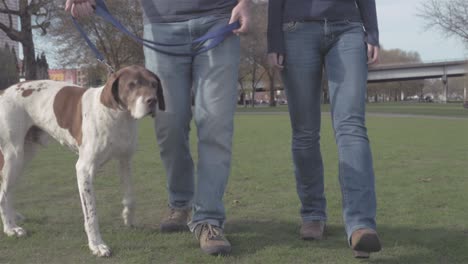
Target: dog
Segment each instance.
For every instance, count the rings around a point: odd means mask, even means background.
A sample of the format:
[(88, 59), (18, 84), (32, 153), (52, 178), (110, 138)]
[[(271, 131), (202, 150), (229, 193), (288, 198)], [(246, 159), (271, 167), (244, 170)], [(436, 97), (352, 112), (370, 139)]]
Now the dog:
[(120, 167), (120, 174), (124, 192), (123, 204), (124, 208), (122, 214), (126, 226), (133, 226), (134, 204), (131, 168), (131, 159), (136, 149), (137, 139), (137, 120), (149, 115), (155, 116), (157, 109), (164, 112), (165, 106), (162, 85), (158, 76), (141, 66), (128, 66), (111, 75), (105, 85), (99, 88), (83, 88), (56, 81), (47, 80), (24, 82), (12, 86), (0, 92), (0, 176), (1, 180), (0, 197), (0, 213), (5, 233), (9, 236), (21, 237), (26, 235), (26, 231), (16, 224), (17, 214), (13, 208), (12, 197), (12, 188), (27, 162), (31, 160), (38, 146), (47, 144), (50, 136), (79, 155), (76, 165), (76, 172), (81, 203), (84, 216), (84, 224), (90, 250), (94, 255), (106, 257), (111, 255), (111, 251), (101, 238), (96, 210), (93, 180), (98, 169), (110, 159), (118, 159)]

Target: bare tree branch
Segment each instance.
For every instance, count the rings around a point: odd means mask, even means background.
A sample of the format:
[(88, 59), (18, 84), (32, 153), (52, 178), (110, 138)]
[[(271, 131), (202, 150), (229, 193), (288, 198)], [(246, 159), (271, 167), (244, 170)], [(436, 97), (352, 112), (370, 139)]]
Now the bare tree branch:
[(464, 0), (428, 0), (422, 4), (422, 5), (418, 15), (424, 19), (426, 23), (425, 27), (426, 29), (433, 28), (437, 29), (447, 36), (459, 38), (468, 46), (468, 1)]

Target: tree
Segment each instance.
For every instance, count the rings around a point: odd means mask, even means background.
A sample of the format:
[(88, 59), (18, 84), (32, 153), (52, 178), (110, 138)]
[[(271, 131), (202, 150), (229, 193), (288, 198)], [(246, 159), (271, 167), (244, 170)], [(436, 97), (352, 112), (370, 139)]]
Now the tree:
[[(4, 15), (8, 18), (8, 22), (4, 23), (0, 22), (0, 29), (12, 40), (22, 43), (24, 60), (23, 64), (25, 68), (25, 77), (29, 80), (37, 79), (36, 58), (33, 36), (33, 30), (37, 29), (41, 30), (42, 34), (46, 34), (48, 26), (50, 25), (50, 12), (54, 7), (54, 1), (42, 0), (18, 0), (18, 8), (16, 9), (9, 5), (9, 2), (3, 0), (0, 3), (0, 14)], [(18, 19), (19, 17), (21, 28), (17, 30), (14, 26), (14, 21)]]
[(19, 75), (17, 66), (16, 62), (17, 62), (16, 56), (14, 52), (13, 53), (14, 49), (10, 49), (7, 43), (5, 47), (0, 49), (0, 57), (2, 58), (2, 62), (0, 64), (0, 90), (4, 89), (19, 81)]
[(464, 0), (427, 0), (423, 2), (419, 15), (421, 17), (426, 21), (426, 28), (436, 28), (448, 36), (453, 36), (459, 38), (468, 46), (468, 1)]
[[(246, 80), (250, 80), (252, 96), (252, 100), (254, 100), (256, 91), (260, 89), (259, 84), (263, 82), (263, 91), (269, 91), (269, 102), (270, 106), (276, 106), (276, 85), (279, 81), (277, 71), (269, 65), (266, 52), (267, 48), (267, 41), (266, 37), (267, 25), (267, 1), (254, 1), (255, 3), (252, 7), (252, 19), (251, 27), (249, 29), (249, 34), (242, 38), (241, 47), (241, 62), (239, 80), (242, 80), (242, 84)], [(244, 98), (245, 89), (241, 83), (241, 98)], [(251, 106), (255, 106), (254, 102)]]
[[(144, 59), (142, 46), (136, 43), (130, 38), (116, 29), (110, 24), (97, 17), (93, 17), (82, 19), (79, 22), (87, 33), (89, 37), (103, 55), (107, 62), (116, 69), (132, 64), (143, 64)], [(89, 66), (97, 63), (95, 56), (84, 40), (74, 26), (69, 14), (65, 12), (63, 8), (58, 10), (55, 16), (57, 21), (52, 24), (49, 31), (49, 35), (52, 36), (52, 42), (56, 44), (58, 54), (60, 54), (60, 60), (63, 65), (87, 65)], [(128, 0), (114, 0), (112, 1), (107, 1), (108, 8), (113, 15), (133, 33), (141, 37), (143, 33), (143, 22), (141, 10), (138, 1)]]
[[(266, 40), (265, 31), (266, 33), (266, 22), (264, 14), (265, 4), (252, 4), (252, 14), (259, 14), (252, 17), (251, 27), (249, 29), (249, 33), (241, 39), (241, 62), (239, 79), (242, 79), (242, 82), (246, 81), (250, 81), (250, 89), (252, 93), (252, 107), (255, 107), (255, 94), (262, 79), (265, 74), (265, 69), (263, 66), (263, 61), (265, 60)], [(246, 92), (242, 85), (243, 91), (240, 92)], [(243, 97), (242, 93), (240, 97)]]
[(40, 79), (49, 79), (49, 73), (48, 75), (49, 66), (46, 57), (44, 53), (42, 53), (40, 57), (38, 56), (36, 60), (37, 68), (37, 78)]

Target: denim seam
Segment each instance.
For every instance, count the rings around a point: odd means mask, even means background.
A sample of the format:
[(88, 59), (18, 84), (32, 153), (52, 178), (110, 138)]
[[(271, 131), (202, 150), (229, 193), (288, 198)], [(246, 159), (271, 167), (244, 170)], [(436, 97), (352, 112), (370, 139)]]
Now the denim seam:
[(339, 156), (338, 160), (339, 164), (339, 173), (338, 171), (340, 182), (341, 182), (340, 187), (341, 185), (341, 190), (343, 198), (343, 208), (347, 208), (348, 194), (346, 190), (346, 185), (345, 187), (346, 182), (344, 178), (344, 171), (341, 158), (339, 158), (343, 156), (342, 150), (340, 148), (339, 151)]

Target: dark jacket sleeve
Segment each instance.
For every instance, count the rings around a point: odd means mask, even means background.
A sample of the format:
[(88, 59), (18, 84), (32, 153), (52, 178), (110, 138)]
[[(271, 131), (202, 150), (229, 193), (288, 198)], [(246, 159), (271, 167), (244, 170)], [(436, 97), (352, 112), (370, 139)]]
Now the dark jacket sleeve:
[(285, 52), (283, 30), (282, 31), (283, 18), (283, 14), (284, 2), (285, 0), (269, 0), (268, 9), (268, 26), (267, 35), (268, 49), (268, 53), (275, 53), (284, 54)]
[(376, 6), (375, 0), (355, 0), (359, 8), (361, 16), (367, 36), (367, 42), (372, 45), (379, 46), (379, 34), (377, 17)]

